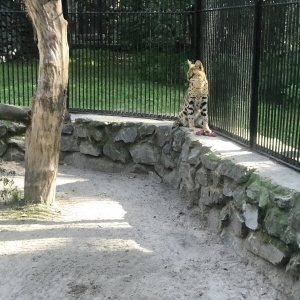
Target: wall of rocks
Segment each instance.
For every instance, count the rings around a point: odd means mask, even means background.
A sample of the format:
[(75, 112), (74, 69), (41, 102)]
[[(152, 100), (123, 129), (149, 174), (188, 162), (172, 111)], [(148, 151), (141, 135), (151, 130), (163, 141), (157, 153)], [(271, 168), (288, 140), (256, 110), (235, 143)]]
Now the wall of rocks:
[[(197, 205), (204, 209), (217, 232), (226, 239), (229, 235), (235, 238), (243, 248), (277, 266), (283, 267), (290, 273), (296, 276), (300, 276), (300, 195), (297, 191), (287, 189), (259, 176), (254, 170), (222, 158), (201, 143), (201, 139), (183, 128), (174, 130), (169, 125), (163, 126), (134, 122), (104, 122), (85, 119), (77, 119), (74, 123), (65, 125), (62, 132), (61, 157), (61, 163), (73, 164), (79, 167), (92, 168), (108, 172), (114, 172), (127, 171), (139, 173), (149, 173), (154, 180), (168, 184), (181, 191), (184, 200), (189, 207)], [(0, 122), (0, 157), (5, 160), (12, 160), (17, 161), (24, 160), (24, 133), (26, 129), (23, 125), (6, 122)]]

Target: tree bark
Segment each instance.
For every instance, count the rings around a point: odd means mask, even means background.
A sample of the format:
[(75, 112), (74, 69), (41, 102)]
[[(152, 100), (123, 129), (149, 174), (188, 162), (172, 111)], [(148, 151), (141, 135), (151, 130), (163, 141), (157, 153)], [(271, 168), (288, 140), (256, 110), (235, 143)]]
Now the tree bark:
[(26, 0), (25, 2), (28, 13), (32, 21), (37, 33), (39, 54), (39, 71), (37, 92), (33, 100), (31, 119), (31, 123), (27, 129), (25, 141), (25, 177), (24, 196), (26, 202), (35, 203), (41, 203), (49, 205), (53, 204), (55, 200), (56, 180), (62, 127), (66, 103), (66, 96), (68, 80), (69, 50), (67, 39), (67, 23), (63, 17), (61, 0)]

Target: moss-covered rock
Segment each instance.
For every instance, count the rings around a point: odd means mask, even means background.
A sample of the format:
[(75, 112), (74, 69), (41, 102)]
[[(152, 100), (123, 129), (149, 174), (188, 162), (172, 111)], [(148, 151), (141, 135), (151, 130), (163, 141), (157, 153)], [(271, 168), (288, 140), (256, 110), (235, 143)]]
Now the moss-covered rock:
[(228, 204), (224, 206), (220, 212), (221, 227), (223, 228), (228, 226), (230, 222), (230, 204)]
[(219, 157), (214, 154), (213, 152), (209, 151), (201, 156), (201, 160), (203, 165), (208, 169), (211, 170), (215, 170), (221, 161)]
[(232, 179), (237, 183), (244, 183), (248, 181), (250, 177), (254, 170), (241, 165), (237, 165), (232, 162), (233, 161), (226, 160), (220, 162), (217, 170), (220, 175), (226, 176)]
[(286, 270), (289, 273), (296, 276), (300, 276), (300, 254), (299, 254), (292, 257), (287, 265)]
[(268, 234), (272, 236), (280, 238), (280, 240), (286, 243), (287, 244), (293, 244), (295, 241), (295, 235), (291, 227), (291, 215), (289, 211), (283, 210), (275, 206), (269, 209), (268, 210), (266, 216), (264, 220), (264, 226)]
[(247, 238), (245, 245), (246, 249), (254, 254), (259, 256), (270, 262), (275, 265), (280, 265), (285, 264), (288, 260), (290, 256), (290, 250), (287, 245), (286, 245), (281, 241), (263, 232), (251, 232)]

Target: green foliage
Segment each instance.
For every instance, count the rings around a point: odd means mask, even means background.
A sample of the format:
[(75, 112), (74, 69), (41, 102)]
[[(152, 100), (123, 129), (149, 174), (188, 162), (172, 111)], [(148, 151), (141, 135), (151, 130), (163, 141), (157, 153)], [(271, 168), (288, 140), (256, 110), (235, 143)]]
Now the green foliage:
[(135, 67), (137, 71), (138, 76), (143, 80), (153, 82), (158, 82), (162, 84), (171, 85), (179, 84), (182, 85), (186, 84), (186, 74), (188, 67), (185, 59), (182, 53), (170, 53), (153, 51), (147, 50), (137, 55), (135, 62)]

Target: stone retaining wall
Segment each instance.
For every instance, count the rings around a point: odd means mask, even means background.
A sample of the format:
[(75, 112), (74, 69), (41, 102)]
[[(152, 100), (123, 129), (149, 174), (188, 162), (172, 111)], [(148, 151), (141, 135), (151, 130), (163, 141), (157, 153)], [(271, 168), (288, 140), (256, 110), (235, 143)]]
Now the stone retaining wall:
[[(198, 205), (206, 210), (209, 217), (213, 220), (214, 226), (225, 240), (229, 235), (233, 235), (245, 249), (277, 266), (284, 266), (289, 273), (300, 276), (300, 193), (293, 189), (286, 188), (258, 175), (255, 170), (223, 158), (201, 142), (201, 139), (184, 128), (172, 130), (170, 125), (159, 125), (135, 122), (111, 122), (95, 121), (87, 119), (76, 119), (75, 123), (64, 126), (62, 134), (61, 157), (61, 163), (65, 163), (110, 172), (126, 171), (148, 173), (155, 180), (166, 183), (181, 191), (188, 206)], [(24, 160), (24, 137), (25, 127), (12, 123), (0, 122), (0, 156), (6, 160)]]

